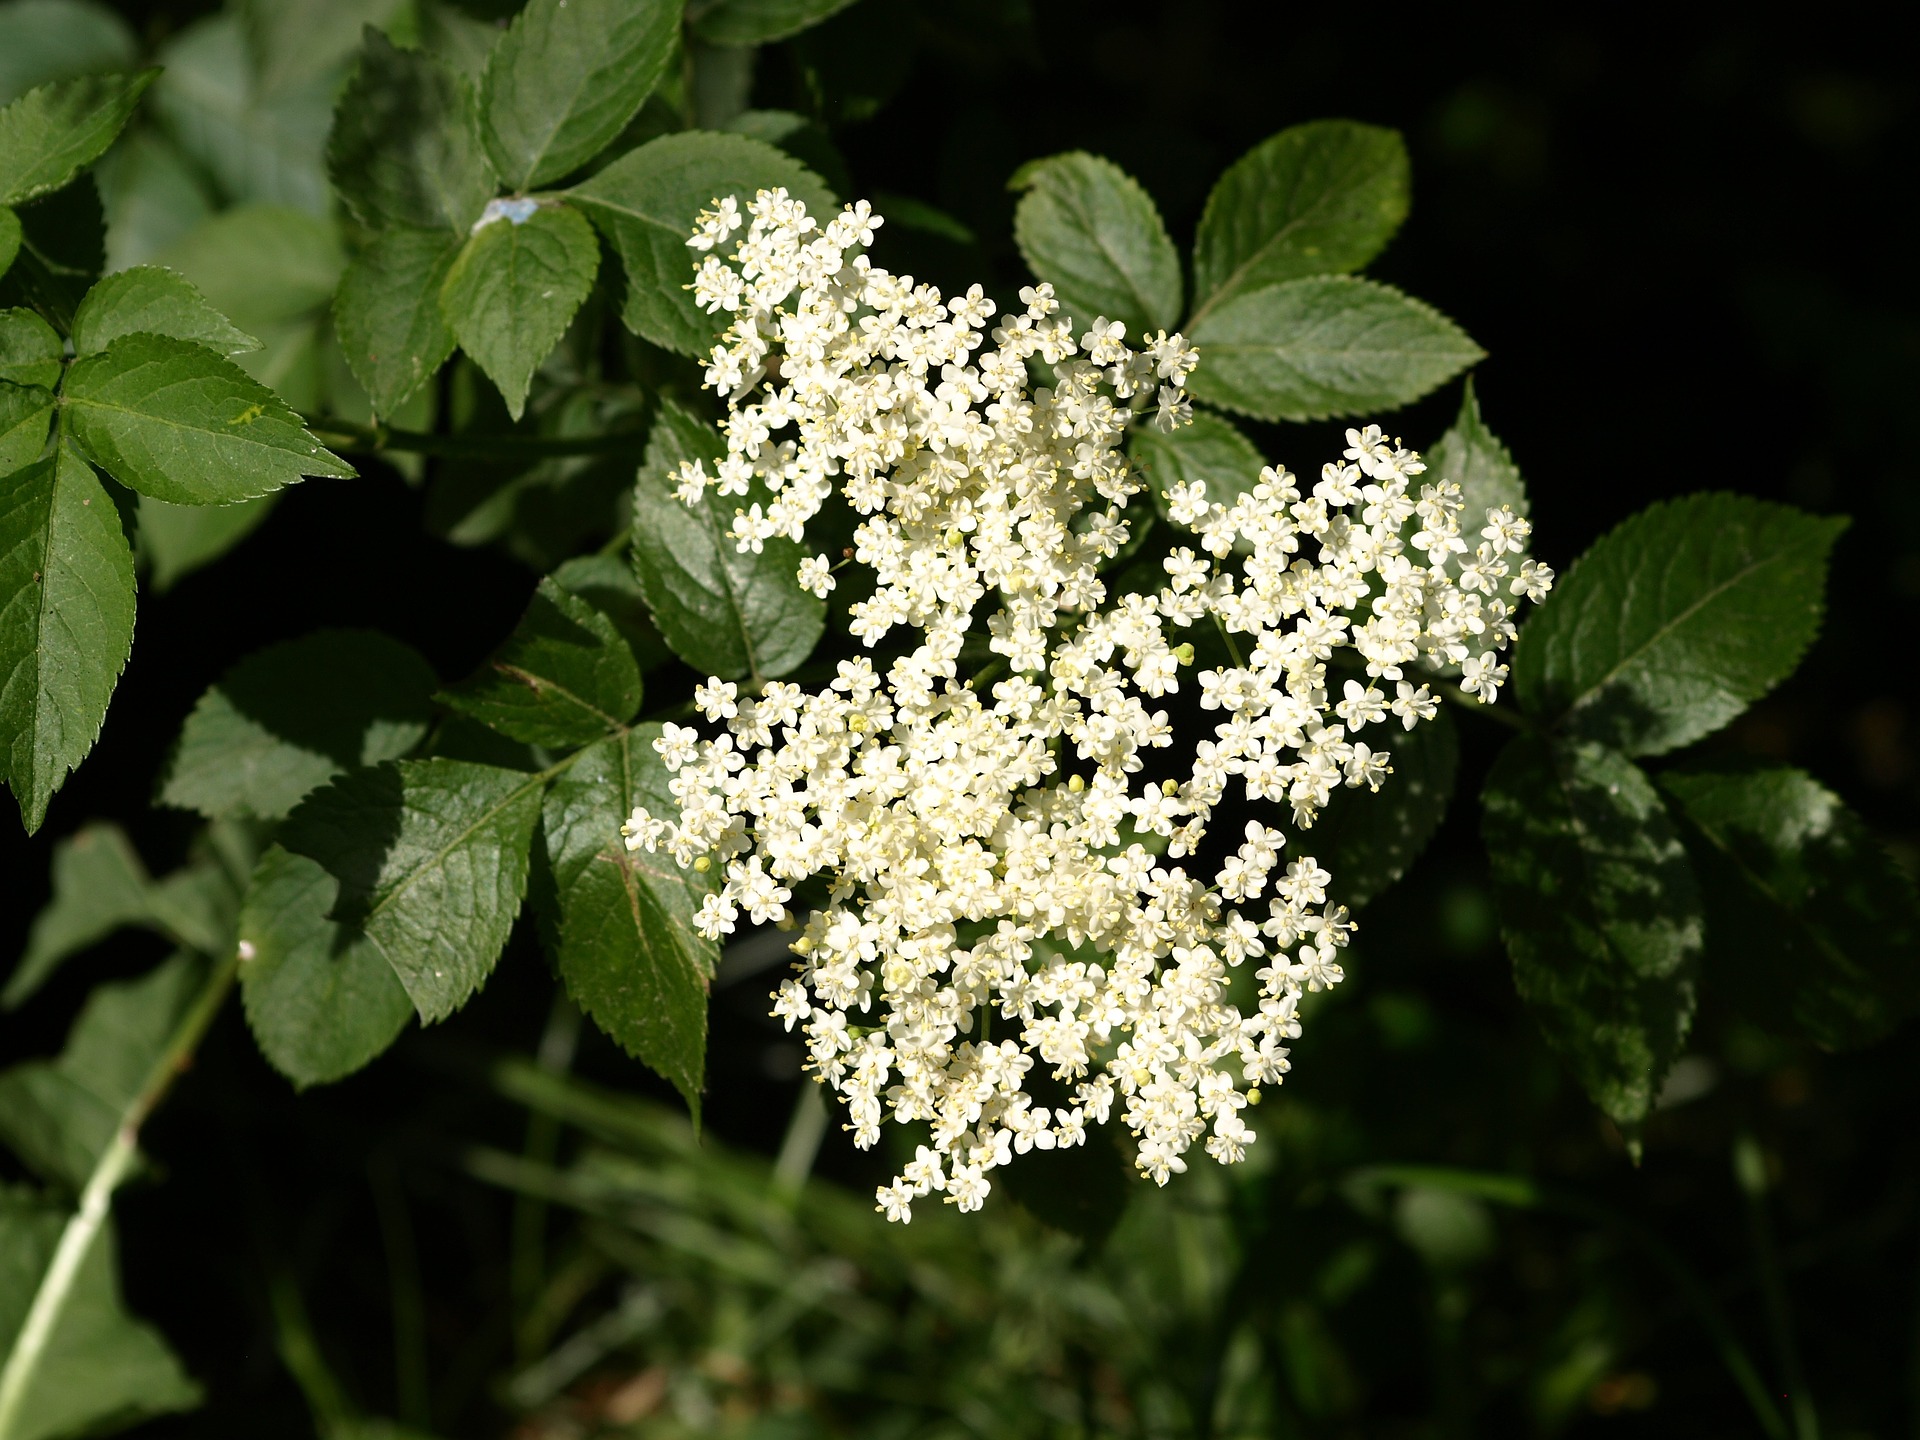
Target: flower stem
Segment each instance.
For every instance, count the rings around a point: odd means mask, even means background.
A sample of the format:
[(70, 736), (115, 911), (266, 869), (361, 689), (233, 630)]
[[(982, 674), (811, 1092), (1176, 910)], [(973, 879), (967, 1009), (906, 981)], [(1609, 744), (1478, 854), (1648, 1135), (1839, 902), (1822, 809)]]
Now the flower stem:
[(83, 1265), (110, 1213), (112, 1196), (133, 1165), (140, 1128), (185, 1068), (230, 990), (237, 971), (237, 953), (217, 963), (136, 1094), (123, 1109), (111, 1141), (98, 1158), (46, 1270), (0, 1376), (0, 1440), (14, 1440), (29, 1391)]
[(419, 454), (437, 458), (505, 461), (523, 460), (629, 452), (643, 448), (646, 432), (620, 431), (596, 435), (553, 437), (513, 433), (446, 435), (392, 428), (384, 425), (360, 426), (334, 418), (302, 417), (314, 435), (331, 449), (353, 453), (378, 453), (386, 451)]

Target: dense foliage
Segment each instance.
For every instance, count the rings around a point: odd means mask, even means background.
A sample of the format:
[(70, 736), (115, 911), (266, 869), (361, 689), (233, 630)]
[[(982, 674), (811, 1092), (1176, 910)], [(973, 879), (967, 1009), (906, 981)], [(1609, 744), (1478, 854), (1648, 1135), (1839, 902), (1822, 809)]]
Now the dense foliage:
[[(40, 1440), (144, 1424), (143, 1434), (1135, 1435), (1460, 1434), (1634, 1422), (1652, 1432), (1895, 1433), (1903, 1409), (1916, 1169), (1901, 1028), (1920, 1008), (1920, 919), (1911, 878), (1881, 836), (1911, 823), (1900, 807), (1853, 808), (1823, 739), (1881, 648), (1824, 623), (1833, 554), (1893, 543), (1812, 507), (1754, 494), (1765, 466), (1696, 417), (1693, 452), (1671, 460), (1631, 434), (1535, 436), (1461, 322), (1373, 274), (1413, 212), (1408, 144), (1365, 100), (1221, 99), (1204, 166), (1117, 123), (1051, 29), (1015, 6), (939, 13), (872, 0), (537, 0), (504, 16), (423, 0), (281, 0), (125, 18), (84, 0), (9, 0), (0, 16), (0, 770), (22, 816), (0, 1087), (0, 1440)], [(873, 255), (957, 295), (978, 278), (1009, 316), (1022, 287), (1045, 281), (1074, 323), (1185, 335), (1194, 423), (1133, 431), (1129, 538), (1101, 566), (1116, 593), (1151, 589), (1195, 508), (1250, 497), (1266, 463), (1316, 464), (1347, 425), (1387, 415), (1479, 517), (1533, 515), (1561, 574), (1502, 667), (1463, 648), (1422, 671), (1445, 707), (1394, 745), (1389, 779), (1336, 794), (1309, 840), (1360, 927), (1339, 988), (1305, 997), (1297, 1074), (1266, 1092), (1246, 1162), (1143, 1181), (1121, 1122), (1007, 1167), (980, 1215), (929, 1203), (890, 1228), (865, 1197), (912, 1156), (914, 1135), (857, 1154), (766, 1009), (789, 938), (770, 926), (721, 947), (695, 919), (721, 876), (620, 842), (622, 821), (678, 808), (661, 753), (704, 679), (824, 686), (860, 645), (862, 584), (801, 585), (803, 557), (854, 555), (855, 514), (835, 500), (794, 539), (736, 547), (720, 511), (675, 496), (683, 465), (728, 453), (713, 352), (727, 317), (700, 303), (688, 240), (710, 204), (780, 187), (822, 218), (864, 196), (888, 217)], [(1469, 95), (1447, 113), (1464, 149), (1502, 133), (1499, 104)], [(1190, 631), (1182, 665), (1241, 666), (1225, 623)], [(969, 685), (997, 675), (987, 604), (958, 656)], [(1167, 698), (1183, 746), (1212, 730), (1191, 688)], [(914, 126), (942, 85), (967, 117)], [(1862, 1334), (1842, 1345), (1815, 1321), (1844, 1305)], [(1879, 603), (1839, 589), (1852, 628)], [(990, 117), (964, 91), (1004, 84)]]

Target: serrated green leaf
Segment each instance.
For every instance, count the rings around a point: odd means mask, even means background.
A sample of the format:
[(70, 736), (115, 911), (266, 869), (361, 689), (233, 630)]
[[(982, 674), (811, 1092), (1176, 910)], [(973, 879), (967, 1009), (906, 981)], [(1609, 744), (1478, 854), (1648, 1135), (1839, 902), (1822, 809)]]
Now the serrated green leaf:
[[(726, 121), (724, 130), (758, 140), (789, 154), (821, 178), (833, 194), (850, 193), (852, 188), (847, 162), (824, 127), (801, 113), (787, 110), (745, 110)], [(908, 224), (901, 216), (898, 198), (875, 194), (875, 207), (882, 209), (890, 224)], [(956, 222), (947, 217), (949, 227), (944, 231), (950, 239)], [(961, 243), (973, 243), (970, 232)], [(939, 215), (930, 205), (924, 210)]]
[(1169, 434), (1149, 424), (1136, 427), (1131, 438), (1132, 456), (1144, 474), (1162, 516), (1167, 513), (1165, 494), (1169, 486), (1196, 483), (1204, 484), (1209, 502), (1230, 505), (1260, 482), (1260, 473), (1267, 463), (1249, 439), (1227, 419), (1207, 412), (1197, 412), (1192, 423)]
[(72, 337), (77, 356), (99, 353), (120, 336), (143, 332), (198, 343), (225, 356), (260, 349), (260, 341), (234, 327), (183, 275), (161, 266), (139, 266), (115, 273), (93, 285), (75, 312)]
[(523, 191), (567, 175), (598, 154), (619, 134), (657, 84), (679, 33), (681, 0), (530, 0), (492, 51), (480, 88), (482, 132), (497, 171), (510, 190)]
[(1298, 421), (1375, 412), (1404, 405), (1430, 392), (1485, 356), (1458, 326), (1434, 309), (1390, 287), (1354, 277), (1326, 276), (1291, 281), (1243, 293), (1210, 309), (1187, 332), (1201, 359), (1188, 385), (1194, 396), (1261, 419)]
[(10, 207), (0, 206), (0, 276), (4, 276), (11, 266), (19, 251), (23, 236), (22, 228), (17, 214)]
[(351, 262), (337, 292), (333, 314), (340, 343), (353, 373), (370, 396), (377, 414), (390, 417), (450, 357), (456, 343), (440, 309), (440, 292), (462, 243), (444, 232), (398, 228), (383, 232)]
[(1311, 830), (1296, 838), (1301, 853), (1312, 853), (1333, 875), (1332, 896), (1356, 911), (1398, 881), (1425, 849), (1451, 805), (1458, 763), (1458, 738), (1450, 715), (1444, 710), (1409, 732), (1393, 722), (1368, 726), (1357, 738), (1391, 755), (1392, 772), (1378, 793), (1362, 789), (1339, 789)]
[(76, 360), (69, 373), (61, 397), (72, 435), (87, 455), (132, 489), (176, 504), (224, 504), (269, 493), (306, 476), (352, 477), (355, 470), (320, 446), (293, 411), (231, 362), (193, 343), (162, 336), (135, 333), (116, 340), (105, 352)]
[(652, 745), (662, 728), (649, 724), (593, 744), (554, 785), (545, 803), (543, 832), (556, 910), (548, 928), (556, 938), (554, 960), (571, 996), (622, 1048), (676, 1085), (697, 1118), (704, 1081), (708, 985), (718, 958), (718, 947), (693, 931), (692, 918), (710, 887), (698, 873), (676, 866), (669, 855), (627, 851), (619, 828), (637, 805), (662, 816), (678, 813), (667, 773)]
[(0, 8), (0, 104), (7, 104), (38, 85), (88, 74), (129, 69), (138, 58), (138, 40), (125, 20), (103, 5), (80, 0), (13, 0)]
[(364, 935), (329, 918), (339, 898), (340, 882), (316, 861), (274, 845), (261, 858), (243, 903), (237, 928), (242, 958), (239, 973), (244, 1008), (253, 1036), (269, 1062), (299, 1088), (336, 1081), (363, 1067), (393, 1044), (413, 1014), (413, 1002), (380, 948)]
[(632, 567), (624, 558), (606, 553), (570, 558), (554, 570), (552, 580), (563, 589), (578, 596), (607, 616), (625, 639), (642, 674), (674, 658), (652, 620)]
[(1315, 275), (1342, 274), (1363, 268), (1386, 245), (1408, 213), (1410, 166), (1404, 142), (1395, 130), (1334, 119), (1290, 127), (1258, 145), (1227, 169), (1209, 196), (1196, 233), (1194, 259), (1195, 315), (1189, 325), (1233, 298), (1282, 282)]
[(740, 135), (691, 131), (657, 138), (620, 158), (569, 192), (618, 250), (628, 279), (622, 318), (631, 331), (678, 353), (703, 356), (710, 351), (724, 324), (701, 311), (689, 289), (698, 256), (687, 245), (697, 215), (719, 198), (735, 196), (743, 211), (759, 189), (784, 187), (824, 221), (835, 212), (835, 201), (818, 177), (796, 160), (769, 145)]
[(0, 109), (0, 205), (15, 205), (61, 188), (102, 155), (131, 117), (141, 96), (159, 72), (148, 70), (132, 74), (82, 76), (40, 86)]
[(707, 5), (696, 5), (690, 17), (692, 31), (706, 43), (719, 46), (745, 46), (771, 43), (790, 38), (847, 8), (854, 0), (715, 0)]
[(136, 561), (147, 570), (150, 590), (163, 595), (187, 575), (216, 561), (245, 540), (269, 517), (279, 497), (275, 494), (227, 505), (175, 505), (146, 496), (139, 496)]
[(1632, 1136), (1650, 1110), (1691, 1026), (1703, 930), (1700, 895), (1685, 850), (1648, 777), (1623, 754), (1596, 745), (1524, 735), (1501, 754), (1482, 791), (1483, 826), (1503, 935), (1512, 958), (1517, 989), (1557, 1051), (1598, 1106)]
[(692, 458), (710, 463), (725, 451), (716, 431), (669, 401), (663, 402), (635, 488), (633, 546), (636, 576), (661, 634), (673, 651), (694, 668), (724, 678), (776, 678), (803, 663), (824, 631), (826, 604), (799, 587), (795, 574), (805, 550), (787, 539), (769, 540), (760, 554), (742, 554), (726, 536), (720, 498), (710, 492), (693, 508), (676, 499), (672, 471)]
[(280, 837), (286, 849), (317, 861), (342, 883), (333, 918), (362, 932), (380, 948), (425, 1023), (453, 1014), (484, 982), (503, 950), (525, 891), (531, 845), (546, 777), (492, 766), (438, 758), (394, 763), (346, 775), (308, 797), (286, 822)]
[(592, 227), (574, 208), (547, 204), (522, 223), (503, 219), (484, 225), (467, 240), (452, 263), (440, 292), (440, 310), (458, 343), (498, 387), (514, 420), (521, 417), (534, 370), (553, 350), (591, 288), (599, 265), (599, 245)]
[(542, 581), (514, 632), (473, 677), (442, 692), (442, 701), (513, 739), (539, 745), (570, 748), (594, 741), (625, 724), (639, 711), (643, 695), (640, 673), (632, 652), (612, 620), (586, 601), (548, 579)]
[(38, 1175), (78, 1192), (118, 1128), (123, 1110), (141, 1087), (203, 979), (205, 966), (199, 958), (182, 952), (138, 979), (96, 986), (76, 1020), (61, 1055), (53, 1061), (31, 1061), (0, 1072), (0, 1136)]
[(156, 57), (164, 72), (154, 91), (154, 107), (181, 149), (210, 173), (227, 200), (289, 205), (318, 218), (327, 215), (331, 197), (323, 159), (338, 81), (337, 69), (320, 73), (303, 82), (268, 89), (258, 84), (251, 47), (240, 15), (230, 12), (207, 17), (182, 29), (161, 47)]
[(1639, 755), (1659, 754), (1693, 742), (1726, 724), (1793, 671), (1820, 627), (1828, 552), (1847, 522), (1744, 496), (1711, 492), (1656, 504), (1630, 518), (1593, 545), (1574, 565), (1523, 631), (1513, 664), (1518, 699), (1525, 709), (1567, 731)]
[(35, 386), (23, 386), (0, 380), (0, 479), (37, 462), (45, 452), (56, 402), (54, 392)]
[(437, 681), (432, 668), (412, 648), (377, 631), (329, 630), (271, 646), (244, 658), (202, 696), (185, 723), (158, 792), (162, 803), (196, 810), (210, 818), (236, 815), (272, 820), (287, 815), (306, 794), (348, 770), (399, 758), (424, 739), (432, 714), (431, 697)]
[(326, 157), (332, 181), (352, 214), (368, 227), (411, 226), (465, 233), (495, 192), (497, 182), (476, 130), (472, 96), (465, 82), (430, 53), (397, 49), (382, 33), (368, 28), (354, 73), (336, 111)]
[(39, 828), (52, 794), (92, 748), (131, 645), (136, 608), (132, 556), (117, 508), (92, 469), (65, 447), (13, 475), (0, 491), (0, 756), (29, 834)]
[(64, 346), (59, 335), (42, 317), (27, 309), (0, 310), (0, 380), (20, 386), (33, 386), (51, 390), (60, 383)]
[(1465, 384), (1461, 408), (1455, 423), (1424, 455), (1430, 479), (1449, 480), (1461, 486), (1463, 505), (1462, 530), (1476, 531), (1486, 511), (1504, 505), (1521, 517), (1529, 514), (1529, 502), (1521, 472), (1504, 444), (1485, 426), (1471, 377)]
[[(121, 1428), (147, 1418), (194, 1408), (203, 1397), (155, 1328), (129, 1315), (120, 1300), (115, 1230), (110, 1216), (87, 1252), (9, 1433), (13, 1440), (51, 1440)], [(21, 1187), (0, 1186), (0, 1356), (10, 1352), (69, 1218), (66, 1209)]]
[(1920, 1010), (1920, 912), (1912, 882), (1842, 799), (1802, 772), (1782, 766), (1667, 771), (1660, 782), (1691, 824), (1690, 848), (1706, 902), (1708, 975), (1716, 994), (1729, 995), (1742, 1010), (1767, 1025), (1804, 1036), (1826, 1049), (1845, 1049), (1873, 1043)]
[(1181, 312), (1182, 288), (1179, 259), (1151, 197), (1130, 175), (1109, 160), (1080, 151), (1031, 162), (1017, 171), (1009, 186), (1025, 192), (1015, 211), (1014, 233), (1022, 255), (1034, 276), (1053, 285), (1064, 314), (1072, 317), (1076, 335), (1101, 318), (1123, 321), (1131, 338), (1176, 326)]
[(53, 898), (33, 921), (25, 952), (0, 996), (0, 1006), (11, 1010), (24, 1002), (67, 957), (93, 945), (124, 926), (142, 923), (150, 916), (148, 872), (119, 826), (96, 821), (55, 845), (51, 868)]

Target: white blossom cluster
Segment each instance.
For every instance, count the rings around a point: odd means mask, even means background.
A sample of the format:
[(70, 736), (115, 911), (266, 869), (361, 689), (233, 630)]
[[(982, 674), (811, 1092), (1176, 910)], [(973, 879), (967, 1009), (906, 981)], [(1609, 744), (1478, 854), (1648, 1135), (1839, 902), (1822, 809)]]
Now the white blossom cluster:
[[(885, 1115), (929, 1126), (930, 1142), (876, 1198), (893, 1220), (932, 1191), (970, 1211), (986, 1198), (990, 1171), (1024, 1151), (1077, 1145), (1118, 1107), (1143, 1172), (1164, 1185), (1196, 1140), (1219, 1162), (1239, 1161), (1254, 1138), (1242, 1110), (1285, 1074), (1303, 993), (1336, 984), (1352, 922), (1313, 855), (1282, 861), (1287, 835), (1256, 820), (1214, 874), (1187, 871), (1231, 782), (1305, 831), (1338, 786), (1378, 788), (1392, 771), (1384, 736), (1433, 716), (1437, 698), (1407, 671), (1457, 666), (1465, 689), (1493, 700), (1519, 599), (1544, 595), (1552, 572), (1524, 555), (1529, 524), (1503, 506), (1463, 524), (1460, 491), (1374, 427), (1348, 431), (1349, 447), (1309, 490), (1278, 466), (1223, 504), (1198, 483), (1166, 489), (1167, 513), (1194, 541), (1172, 549), (1161, 581), (1115, 595), (1100, 571), (1129, 541), (1128, 502), (1144, 485), (1121, 449), (1128, 424), (1148, 410), (1169, 430), (1191, 418), (1182, 388), (1198, 357), (1179, 335), (1156, 334), (1130, 349), (1122, 325), (1098, 319), (1076, 338), (1045, 284), (1021, 291), (1024, 313), (1001, 318), (977, 286), (955, 299), (871, 265), (864, 251), (881, 222), (862, 201), (821, 228), (785, 191), (761, 192), (743, 217), (729, 200), (700, 217), (696, 296), (733, 318), (706, 376), (728, 403), (726, 458), (680, 469), (679, 494), (693, 506), (763, 488), (768, 503), (736, 508), (732, 534), (744, 550), (803, 528), (835, 486), (862, 517), (853, 557), (875, 575), (873, 596), (851, 606), (851, 630), (870, 647), (904, 629), (896, 659), (844, 661), (824, 689), (707, 681), (695, 700), (718, 737), (670, 724), (659, 741), (679, 816), (633, 812), (626, 841), (723, 876), (696, 921), (714, 939), (742, 922), (790, 925), (794, 886), (818, 876), (826, 895), (806, 919), (773, 1013), (804, 1029), (812, 1068), (847, 1101), (856, 1144), (875, 1144)], [(1207, 739), (1177, 743), (1161, 700), (1189, 679), (1218, 722)], [(957, 662), (980, 615), (995, 659), (964, 680)], [(1232, 662), (1192, 674), (1194, 626), (1216, 633)], [(1024, 1082), (1039, 1062), (1071, 1100), (1037, 1105)], [(835, 585), (828, 556), (804, 562), (800, 582), (822, 595)], [(1181, 778), (1148, 778), (1153, 751), (1181, 756)], [(1050, 384), (1029, 379), (1034, 358), (1050, 366)]]

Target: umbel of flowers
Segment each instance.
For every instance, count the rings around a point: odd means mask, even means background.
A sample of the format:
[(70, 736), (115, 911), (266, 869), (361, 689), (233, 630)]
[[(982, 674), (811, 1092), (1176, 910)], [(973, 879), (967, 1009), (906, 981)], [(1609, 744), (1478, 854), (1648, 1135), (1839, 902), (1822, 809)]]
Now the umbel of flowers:
[[(1519, 598), (1540, 599), (1553, 575), (1525, 554), (1529, 524), (1504, 506), (1465, 520), (1459, 489), (1368, 425), (1310, 487), (1279, 466), (1225, 505), (1197, 484), (1167, 489), (1170, 518), (1193, 538), (1167, 555), (1159, 588), (1113, 595), (1100, 571), (1129, 541), (1125, 506), (1143, 485), (1121, 448), (1128, 426), (1147, 415), (1168, 430), (1191, 420), (1183, 386), (1199, 358), (1179, 335), (1155, 334), (1131, 349), (1122, 325), (1099, 319), (1076, 337), (1045, 284), (1021, 291), (1024, 313), (999, 317), (978, 286), (955, 299), (874, 266), (865, 252), (882, 220), (862, 201), (822, 226), (784, 191), (760, 192), (743, 217), (730, 199), (699, 217), (696, 297), (733, 317), (705, 375), (728, 404), (725, 459), (679, 471), (684, 503), (733, 505), (732, 537), (745, 549), (804, 529), (835, 487), (861, 516), (853, 558), (874, 572), (874, 593), (851, 607), (851, 631), (870, 647), (903, 627), (911, 646), (887, 664), (848, 660), (823, 690), (774, 681), (750, 696), (714, 678), (695, 692), (714, 737), (669, 724), (659, 742), (680, 814), (632, 813), (626, 841), (724, 874), (696, 921), (709, 938), (789, 917), (794, 886), (823, 876), (827, 898), (807, 917), (773, 1010), (806, 1033), (812, 1069), (846, 1101), (856, 1144), (874, 1145), (885, 1117), (927, 1124), (930, 1140), (876, 1198), (894, 1220), (932, 1191), (970, 1211), (987, 1197), (990, 1172), (1028, 1150), (1078, 1145), (1117, 1110), (1134, 1137), (1138, 1168), (1164, 1185), (1199, 1140), (1218, 1162), (1238, 1162), (1256, 1137), (1243, 1116), (1255, 1088), (1283, 1079), (1303, 993), (1336, 984), (1352, 923), (1326, 870), (1300, 844), (1335, 788), (1391, 784), (1389, 740), (1437, 711), (1424, 671), (1457, 665), (1464, 689), (1493, 701)], [(1254, 820), (1215, 874), (1186, 869), (1233, 783), (1297, 833)], [(1218, 720), (1209, 737), (1176, 737), (1160, 700), (1188, 683)], [(962, 643), (983, 612), (998, 679), (960, 677)], [(1183, 632), (1219, 626), (1234, 663), (1197, 672)], [(1070, 1104), (1037, 1105), (1024, 1084), (1037, 1064), (1069, 1087)], [(1145, 778), (1152, 750), (1192, 757), (1184, 779)], [(822, 596), (836, 584), (828, 557), (804, 560), (799, 581)], [(1255, 967), (1257, 1006), (1231, 1002), (1232, 971)], [(1328, 676), (1339, 650), (1358, 657), (1345, 680)], [(1050, 385), (1029, 378), (1035, 357), (1050, 367)], [(767, 499), (742, 508), (754, 480)]]

